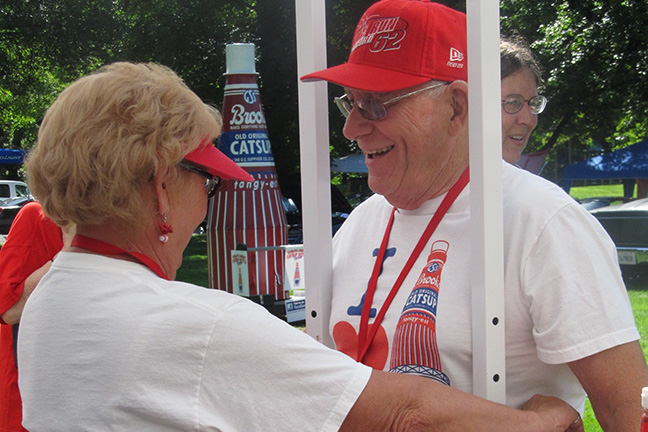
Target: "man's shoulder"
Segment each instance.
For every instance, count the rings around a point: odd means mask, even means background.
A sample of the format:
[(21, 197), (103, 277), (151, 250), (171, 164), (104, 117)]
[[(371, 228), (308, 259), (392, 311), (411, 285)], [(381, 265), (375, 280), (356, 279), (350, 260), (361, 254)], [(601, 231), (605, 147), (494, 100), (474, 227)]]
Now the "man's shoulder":
[(576, 203), (564, 190), (554, 183), (542, 177), (515, 166), (505, 163), (502, 170), (503, 192), (505, 199), (514, 199), (521, 202), (552, 204), (560, 206)]
[(392, 211), (393, 206), (381, 195), (375, 193), (352, 210), (352, 211), (342, 227), (346, 225), (353, 225), (357, 223), (365, 224), (376, 219), (380, 219), (380, 215), (387, 214)]
[(363, 212), (369, 210), (373, 210), (384, 207), (386, 208), (391, 206), (383, 196), (375, 193), (358, 205), (351, 213), (358, 212)]

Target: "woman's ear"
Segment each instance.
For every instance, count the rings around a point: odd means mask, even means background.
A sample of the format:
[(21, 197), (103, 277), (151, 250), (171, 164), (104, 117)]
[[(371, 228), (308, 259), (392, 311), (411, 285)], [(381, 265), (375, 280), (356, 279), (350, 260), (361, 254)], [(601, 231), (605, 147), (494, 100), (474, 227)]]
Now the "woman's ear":
[(452, 136), (458, 135), (464, 128), (468, 126), (468, 84), (462, 81), (455, 81), (450, 84), (449, 93), (451, 100), (453, 113), (450, 119), (449, 131)]
[(152, 186), (156, 200), (157, 204), (157, 213), (162, 215), (168, 213), (170, 206), (169, 196), (167, 184), (169, 180), (169, 167), (162, 167), (154, 178), (152, 182)]

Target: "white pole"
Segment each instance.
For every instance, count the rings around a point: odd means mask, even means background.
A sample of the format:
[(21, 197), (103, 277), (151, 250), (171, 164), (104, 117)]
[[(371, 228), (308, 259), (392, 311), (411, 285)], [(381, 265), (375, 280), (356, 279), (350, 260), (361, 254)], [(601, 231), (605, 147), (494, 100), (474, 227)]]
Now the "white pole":
[(499, 33), (499, 5), (497, 0), (467, 0), (468, 55), (470, 150), (472, 249), (472, 322), (474, 394), (501, 403), (506, 403), (503, 266), (503, 246), (501, 150), (501, 115)]
[[(334, 344), (328, 329), (331, 309), (332, 253), (332, 241), (328, 118), (327, 83), (323, 81), (314, 83), (298, 83), (301, 173), (304, 252), (306, 308), (306, 331), (317, 340), (332, 348)], [(324, 0), (295, 0), (296, 12), (297, 47), (297, 68), (298, 76), (326, 68), (326, 45), (325, 4)]]

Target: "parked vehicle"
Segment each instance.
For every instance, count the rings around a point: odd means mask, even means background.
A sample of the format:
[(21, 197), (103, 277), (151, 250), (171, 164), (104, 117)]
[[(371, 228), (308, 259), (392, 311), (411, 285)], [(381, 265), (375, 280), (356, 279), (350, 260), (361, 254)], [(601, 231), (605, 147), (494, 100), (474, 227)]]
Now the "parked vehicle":
[[(283, 179), (280, 185), (281, 190), (283, 194), (283, 202), (287, 217), (289, 244), (303, 244), (302, 217), (301, 186), (300, 178), (298, 174), (294, 174)], [(331, 184), (331, 214), (332, 232), (334, 235), (344, 222), (352, 210), (352, 207), (340, 190), (335, 185)]]
[(8, 234), (9, 230), (14, 219), (18, 212), (24, 205), (34, 200), (29, 196), (24, 197), (11, 198), (4, 201), (0, 206), (0, 234), (4, 235)]
[(594, 209), (590, 211), (601, 223), (615, 243), (622, 271), (625, 277), (634, 277), (648, 269), (648, 197), (628, 202)]
[(282, 196), (282, 201), (286, 216), (287, 221), (288, 239), (288, 244), (299, 244), (303, 243), (302, 218), (300, 211), (292, 199), (285, 196)]
[(588, 210), (591, 211), (595, 209), (609, 206), (613, 204), (617, 204), (623, 202), (628, 202), (632, 200), (632, 198), (622, 197), (590, 197), (577, 200), (580, 204)]
[[(303, 233), (302, 214), (293, 199), (283, 195), (283, 204), (287, 219), (288, 227), (288, 244), (303, 244)], [(344, 222), (352, 209), (346, 200), (336, 187), (332, 184), (332, 210), (331, 214), (332, 230), (333, 236)]]
[(29, 187), (25, 182), (13, 180), (0, 180), (0, 201), (5, 201), (11, 198), (25, 197), (29, 197), (30, 195)]

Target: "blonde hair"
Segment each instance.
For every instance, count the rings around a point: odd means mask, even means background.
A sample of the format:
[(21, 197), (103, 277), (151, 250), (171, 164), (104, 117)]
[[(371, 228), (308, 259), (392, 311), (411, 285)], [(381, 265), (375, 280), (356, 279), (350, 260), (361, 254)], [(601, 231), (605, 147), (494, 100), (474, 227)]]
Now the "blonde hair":
[(146, 186), (157, 174), (161, 167), (174, 165), (206, 139), (210, 140), (219, 135), (222, 121), (217, 110), (201, 101), (171, 69), (157, 64), (138, 64), (119, 62), (104, 67), (92, 74), (79, 79), (62, 92), (48, 110), (40, 127), (37, 144), (26, 161), (28, 180), (32, 192), (40, 201), (45, 213), (59, 225), (65, 226), (71, 223), (84, 226), (97, 226), (109, 220), (126, 226), (141, 227), (155, 203), (146, 192)]

